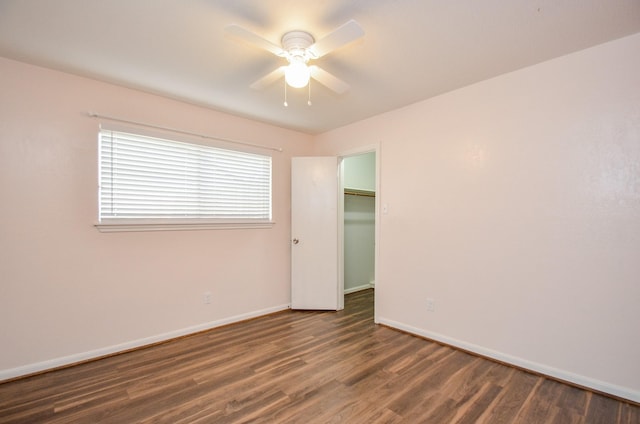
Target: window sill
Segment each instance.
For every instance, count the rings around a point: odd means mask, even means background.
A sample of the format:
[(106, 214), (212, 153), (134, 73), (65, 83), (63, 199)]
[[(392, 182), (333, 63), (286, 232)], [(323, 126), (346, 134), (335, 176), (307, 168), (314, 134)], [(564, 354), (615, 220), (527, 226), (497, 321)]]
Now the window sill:
[(182, 231), (205, 230), (249, 229), (261, 229), (272, 228), (275, 223), (271, 221), (249, 222), (236, 221), (234, 222), (229, 221), (225, 222), (195, 222), (191, 221), (185, 222), (168, 222), (164, 221), (160, 222), (152, 221), (122, 221), (118, 221), (102, 222), (94, 225), (101, 232), (135, 232), (158, 231)]

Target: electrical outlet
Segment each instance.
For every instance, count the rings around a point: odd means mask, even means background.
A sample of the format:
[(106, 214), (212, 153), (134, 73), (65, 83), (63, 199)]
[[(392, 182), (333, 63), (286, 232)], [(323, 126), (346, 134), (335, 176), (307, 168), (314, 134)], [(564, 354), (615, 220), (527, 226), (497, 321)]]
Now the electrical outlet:
[(204, 304), (210, 304), (211, 302), (211, 292), (207, 292), (209, 291), (205, 292), (203, 296), (203, 300)]
[(435, 300), (431, 298), (428, 298), (426, 301), (426, 310), (429, 312), (434, 312), (435, 310)]

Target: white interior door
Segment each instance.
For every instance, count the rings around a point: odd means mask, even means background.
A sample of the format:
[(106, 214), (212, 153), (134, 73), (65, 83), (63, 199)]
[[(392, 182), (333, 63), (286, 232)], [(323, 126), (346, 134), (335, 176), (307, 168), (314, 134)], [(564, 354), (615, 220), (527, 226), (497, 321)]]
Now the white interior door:
[(338, 157), (297, 157), (292, 159), (292, 226), (291, 231), (292, 267), (291, 274), (292, 282), (291, 305), (293, 309), (338, 310), (339, 306), (340, 281), (338, 274)]

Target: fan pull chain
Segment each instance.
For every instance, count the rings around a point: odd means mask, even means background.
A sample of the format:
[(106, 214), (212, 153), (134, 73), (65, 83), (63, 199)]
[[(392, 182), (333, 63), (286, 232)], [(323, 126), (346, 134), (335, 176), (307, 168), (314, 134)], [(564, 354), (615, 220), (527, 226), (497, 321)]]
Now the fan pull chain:
[(284, 107), (288, 107), (287, 98), (287, 84), (285, 79), (284, 86)]
[[(284, 101), (283, 103), (284, 107), (288, 107), (287, 96), (287, 84), (285, 80), (284, 89)], [(311, 97), (311, 81), (309, 81), (308, 86), (308, 103), (307, 101), (308, 106), (312, 106)]]

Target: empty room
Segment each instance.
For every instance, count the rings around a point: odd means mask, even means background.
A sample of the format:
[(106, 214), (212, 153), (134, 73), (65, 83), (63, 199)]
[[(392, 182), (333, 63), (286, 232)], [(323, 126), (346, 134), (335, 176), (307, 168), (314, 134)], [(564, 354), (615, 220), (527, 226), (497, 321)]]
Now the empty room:
[(0, 423), (640, 423), (640, 0), (419, 1), (415, 0), (112, 0), (0, 0)]

